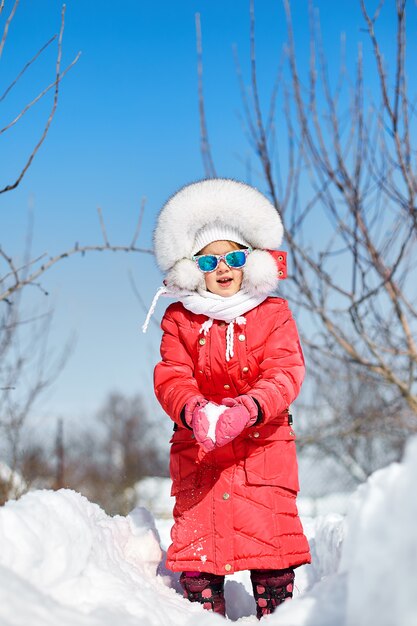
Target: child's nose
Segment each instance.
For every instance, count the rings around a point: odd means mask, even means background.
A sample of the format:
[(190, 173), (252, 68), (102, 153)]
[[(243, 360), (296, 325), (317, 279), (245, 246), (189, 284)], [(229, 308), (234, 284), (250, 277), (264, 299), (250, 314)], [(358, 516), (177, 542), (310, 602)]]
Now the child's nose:
[(224, 271), (228, 269), (228, 267), (224, 259), (221, 259), (219, 262), (218, 269), (222, 271)]

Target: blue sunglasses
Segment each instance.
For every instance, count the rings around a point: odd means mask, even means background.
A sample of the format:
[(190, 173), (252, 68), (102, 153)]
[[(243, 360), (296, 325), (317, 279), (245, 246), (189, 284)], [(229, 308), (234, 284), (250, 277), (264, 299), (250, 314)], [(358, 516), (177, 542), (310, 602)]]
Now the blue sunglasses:
[(223, 260), (229, 268), (234, 269), (240, 268), (244, 266), (248, 255), (252, 252), (252, 248), (247, 248), (228, 252), (222, 255), (206, 254), (193, 256), (193, 259), (196, 263), (198, 267), (202, 272), (206, 273), (214, 271), (218, 267), (219, 263)]

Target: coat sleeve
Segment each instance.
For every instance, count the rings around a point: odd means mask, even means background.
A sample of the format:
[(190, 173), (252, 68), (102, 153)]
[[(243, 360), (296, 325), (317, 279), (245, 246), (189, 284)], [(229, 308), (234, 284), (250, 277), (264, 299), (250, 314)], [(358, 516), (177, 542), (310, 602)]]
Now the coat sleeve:
[(248, 393), (259, 403), (263, 416), (262, 422), (274, 418), (288, 408), (298, 395), (304, 378), (305, 370), (304, 359), (295, 322), (285, 300), (285, 304), (277, 317), (275, 325), (266, 342), (263, 360), (260, 364), (261, 376)]
[(162, 320), (161, 327), (163, 331), (160, 350), (162, 359), (156, 366), (154, 372), (154, 386), (156, 396), (165, 412), (180, 426), (184, 426), (181, 416), (181, 412), (188, 400), (197, 395), (202, 396), (194, 376), (194, 364), (191, 356), (187, 351), (179, 335), (179, 326), (168, 308)]

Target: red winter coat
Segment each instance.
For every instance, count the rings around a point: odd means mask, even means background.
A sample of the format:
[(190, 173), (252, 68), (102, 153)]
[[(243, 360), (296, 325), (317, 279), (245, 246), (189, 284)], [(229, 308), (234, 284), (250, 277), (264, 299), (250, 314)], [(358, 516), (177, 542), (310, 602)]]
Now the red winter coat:
[[(162, 361), (156, 365), (154, 378), (156, 395), (163, 408), (177, 425), (171, 443), (170, 471), (173, 482), (172, 493), (176, 498), (172, 544), (168, 549), (167, 566), (174, 571), (192, 570), (223, 574), (249, 569), (282, 569), (310, 562), (309, 548), (296, 509), (296, 494), (299, 488), (294, 433), (288, 422), (288, 408), (299, 392), (304, 375), (304, 363), (296, 326), (286, 301), (280, 298), (269, 298), (245, 315), (247, 325), (235, 326), (234, 357), (226, 361), (226, 323), (215, 321), (205, 338), (199, 330), (208, 317), (191, 313), (178, 303), (169, 306), (162, 321), (163, 336), (161, 346)], [(247, 393), (259, 402), (263, 416), (261, 424), (247, 428), (233, 441), (202, 456), (191, 430), (184, 427), (180, 413), (191, 396), (200, 395), (219, 404), (224, 397), (234, 397)]]

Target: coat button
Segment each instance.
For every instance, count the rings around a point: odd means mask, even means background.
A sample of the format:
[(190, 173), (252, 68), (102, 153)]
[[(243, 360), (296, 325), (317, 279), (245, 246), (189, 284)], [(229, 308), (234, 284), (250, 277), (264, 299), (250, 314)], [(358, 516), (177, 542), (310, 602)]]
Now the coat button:
[(240, 334), (238, 337), (238, 340), (241, 341), (245, 341), (246, 338), (244, 334)]
[(225, 390), (229, 390), (230, 389), (230, 385), (228, 384), (224, 384), (224, 388)]
[(278, 274), (279, 276), (283, 276), (284, 272), (281, 270), (279, 270)]
[(200, 337), (199, 342), (200, 345), (204, 345), (206, 342), (207, 341), (203, 338), (201, 338)]
[(281, 255), (278, 256), (278, 261), (282, 262), (283, 260), (283, 256)]
[(245, 373), (247, 373), (249, 371), (249, 367), (246, 366), (242, 368), (242, 372)]
[(289, 434), (292, 436), (295, 436), (295, 432), (292, 430), (291, 429)]
[(260, 435), (258, 431), (257, 431), (253, 433), (253, 437), (255, 438), (259, 438)]
[(229, 564), (226, 564), (224, 567), (225, 570), (229, 572), (232, 568), (233, 567)]
[(226, 492), (225, 492), (222, 497), (223, 497), (223, 500), (228, 500), (230, 498), (230, 494)]

